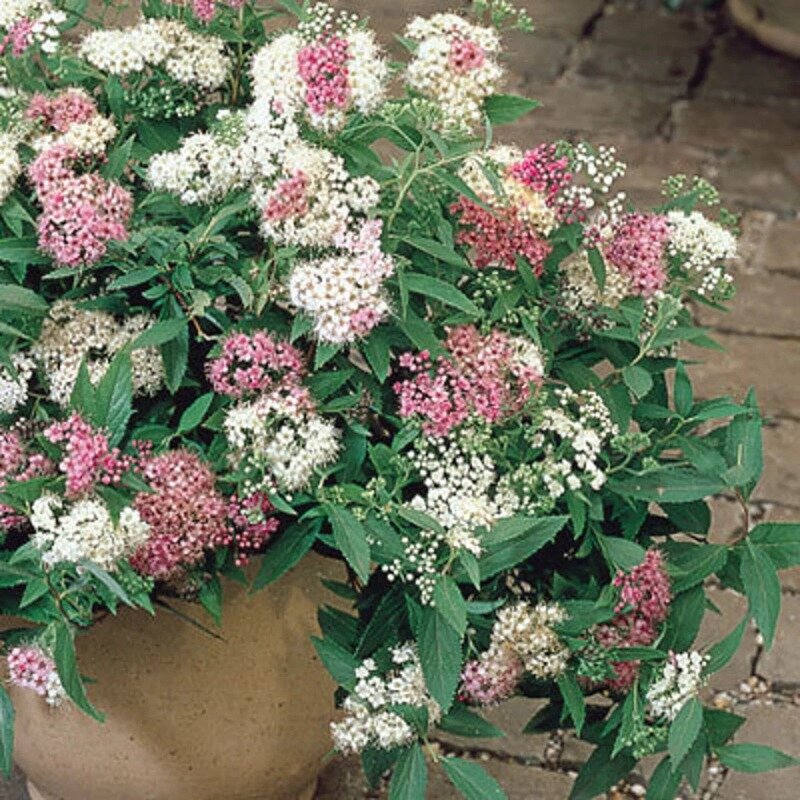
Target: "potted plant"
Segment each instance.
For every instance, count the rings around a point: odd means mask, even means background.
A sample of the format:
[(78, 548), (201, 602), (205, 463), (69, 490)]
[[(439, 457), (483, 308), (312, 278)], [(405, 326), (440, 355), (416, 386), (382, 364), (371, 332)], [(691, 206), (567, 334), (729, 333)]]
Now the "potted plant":
[[(501, 735), (478, 711), (517, 693), (550, 699), (529, 730), (570, 727), (598, 747), (576, 781), (575, 799), (601, 794), (647, 754), (663, 754), (649, 791), (670, 798), (684, 778), (695, 786), (705, 757), (749, 771), (789, 766), (795, 759), (765, 747), (731, 742), (742, 718), (701, 704), (698, 690), (734, 653), (751, 618), (771, 645), (781, 598), (777, 570), (795, 564), (800, 527), (791, 523), (750, 526), (746, 506), (762, 469), (761, 418), (755, 398), (696, 398), (680, 346), (714, 344), (691, 320), (692, 303), (724, 304), (734, 289), (726, 267), (736, 250), (736, 222), (707, 182), (675, 175), (665, 181), (662, 207), (640, 211), (612, 187), (626, 169), (613, 148), (556, 141), (525, 150), (497, 142), (501, 125), (522, 119), (537, 103), (502, 91), (502, 31), (532, 25), (506, 2), (475, 2), (469, 14), (414, 18), (400, 37), (404, 60), (390, 63), (364, 19), (325, 6), (282, 0), (274, 10), (235, 0), (146, 1), (142, 20), (124, 30), (92, 26), (83, 1), (17, 0), (0, 11), (4, 76), (0, 146), (0, 597), (8, 678), (0, 694), (0, 756), (7, 771), (16, 752), (37, 797), (198, 799), (308, 796), (325, 750), (360, 754), (370, 783), (389, 780), (389, 797), (422, 800), (430, 766), (442, 769), (466, 798), (504, 797), (502, 788), (473, 761), (439, 756), (429, 744), (435, 729), (470, 735)], [(749, 612), (723, 641), (702, 652), (692, 647), (705, 611), (704, 582), (710, 578), (749, 597)], [(710, 543), (709, 497), (727, 491), (742, 503), (745, 534), (732, 545)], [(87, 31), (68, 44), (58, 37), (81, 21)]]
[(800, 57), (800, 10), (793, 0), (729, 0), (730, 14), (737, 25), (766, 46), (795, 57)]

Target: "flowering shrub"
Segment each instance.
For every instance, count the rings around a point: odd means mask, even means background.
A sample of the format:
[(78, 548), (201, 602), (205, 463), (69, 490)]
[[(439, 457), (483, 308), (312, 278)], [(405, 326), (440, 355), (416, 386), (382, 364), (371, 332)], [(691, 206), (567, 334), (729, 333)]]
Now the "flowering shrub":
[[(663, 754), (647, 797), (672, 798), (683, 779), (696, 786), (704, 757), (750, 771), (788, 765), (792, 759), (766, 747), (729, 743), (743, 719), (700, 704), (699, 689), (733, 656), (751, 619), (771, 645), (780, 599), (777, 570), (799, 562), (800, 525), (750, 525), (746, 505), (762, 470), (761, 416), (754, 398), (696, 398), (682, 354), (684, 344), (715, 345), (691, 319), (695, 304), (721, 305), (731, 297), (737, 223), (705, 180), (668, 177), (661, 207), (639, 210), (615, 187), (626, 167), (613, 147), (561, 141), (523, 149), (493, 142), (536, 103), (503, 92), (503, 30), (531, 27), (526, 15), (500, 0), (476, 0), (470, 13), (413, 19), (401, 38), (406, 62), (392, 63), (362, 19), (319, 4), (280, 3), (294, 15), (280, 31), (266, 34), (263, 10), (247, 0), (146, 1), (142, 21), (126, 30), (91, 29), (68, 41), (85, 2), (6, 0), (0, 14), (0, 600), (3, 612), (28, 624), (2, 632), (10, 683), (98, 716), (76, 668), (74, 639), (103, 612), (125, 604), (151, 613), (171, 595), (195, 599), (219, 622), (225, 579), (270, 584), (313, 549), (341, 558), (349, 575), (334, 591), (353, 602), (353, 613), (323, 613), (317, 650), (339, 685), (344, 714), (331, 731), (338, 751), (360, 754), (371, 784), (392, 769), (391, 798), (423, 798), (435, 730), (482, 737), (502, 735), (477, 712), (518, 693), (550, 700), (525, 730), (571, 729), (598, 747), (575, 783), (575, 799), (602, 794), (647, 754)], [(748, 596), (748, 614), (720, 643), (694, 644), (706, 608), (704, 584), (710, 579)], [(711, 541), (708, 498), (723, 491), (739, 499), (745, 534), (728, 546)], [(439, 758), (454, 786), (467, 798), (503, 797), (502, 789), (473, 762)], [(5, 689), (0, 692), (0, 761), (10, 769), (13, 713)]]

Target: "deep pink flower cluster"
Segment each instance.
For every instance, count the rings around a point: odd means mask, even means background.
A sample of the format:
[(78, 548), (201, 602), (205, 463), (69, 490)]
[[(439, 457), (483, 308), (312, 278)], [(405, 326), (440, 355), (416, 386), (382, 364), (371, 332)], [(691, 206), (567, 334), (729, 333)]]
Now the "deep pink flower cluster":
[(486, 55), (482, 47), (472, 40), (466, 39), (455, 39), (451, 42), (448, 60), (449, 68), (458, 74), (464, 74), (480, 68), (485, 63)]
[(632, 281), (632, 287), (635, 292), (648, 297), (665, 286), (667, 277), (665, 265), (664, 251), (669, 232), (668, 224), (662, 215), (643, 213), (631, 213), (626, 215), (615, 225), (611, 242), (607, 245), (604, 252), (607, 259)]
[(233, 547), (235, 555), (235, 563), (239, 566), (245, 565), (251, 556), (263, 549), (273, 534), (278, 530), (279, 522), (275, 515), (275, 509), (265, 492), (256, 492), (243, 498), (233, 495), (228, 502), (228, 519), (230, 524), (224, 534), (215, 539), (214, 546), (221, 547)]
[(484, 336), (471, 324), (450, 329), (444, 344), (449, 354), (432, 361), (427, 350), (418, 354), (406, 353), (400, 357), (399, 365), (411, 373), (410, 377), (395, 383), (393, 388), (399, 398), (399, 412), (402, 417), (417, 416), (423, 418), (423, 429), (430, 435), (443, 436), (474, 413), (493, 423), (520, 409), (531, 397), (531, 384), (539, 382), (542, 376), (529, 367), (517, 362), (511, 341), (505, 333), (496, 330)]
[(349, 82), (348, 53), (349, 44), (346, 39), (334, 35), (306, 46), (300, 50), (297, 57), (299, 74), (306, 86), (305, 100), (313, 115), (322, 116), (331, 108), (345, 109), (351, 97), (351, 90)]
[(496, 659), (487, 662), (477, 659), (467, 662), (462, 672), (459, 700), (473, 705), (490, 706), (502, 702), (513, 695), (524, 672), (523, 662), (516, 656), (512, 654), (501, 662)]
[(30, 101), (26, 113), (28, 119), (41, 122), (56, 131), (62, 133), (66, 132), (72, 125), (88, 122), (98, 114), (96, 103), (86, 94), (80, 90), (71, 89), (52, 97), (48, 97), (40, 93), (35, 94)]
[(13, 647), (7, 656), (8, 672), (11, 683), (19, 687), (32, 690), (39, 696), (46, 696), (52, 683), (53, 675), (57, 672), (55, 663), (39, 646), (33, 645)]
[(458, 243), (473, 248), (473, 262), (477, 268), (500, 267), (510, 270), (517, 270), (517, 256), (525, 258), (537, 275), (541, 274), (545, 260), (552, 248), (548, 242), (541, 238), (534, 228), (522, 219), (514, 208), (488, 210), (465, 196), (451, 206), (451, 213), (458, 217), (459, 229), (455, 238)]
[[(0, 491), (10, 482), (23, 482), (38, 477), (50, 475), (55, 472), (55, 465), (43, 454), (30, 451), (28, 444), (19, 430), (0, 430)], [(10, 529), (24, 522), (24, 517), (20, 516), (12, 507), (0, 503), (0, 529)]]
[(90, 492), (98, 483), (102, 485), (115, 485), (120, 482), (124, 474), (134, 467), (134, 459), (121, 453), (118, 448), (111, 448), (106, 434), (102, 431), (94, 428), (76, 412), (65, 421), (54, 423), (44, 430), (44, 436), (54, 444), (63, 445), (64, 456), (59, 465), (60, 471), (66, 475), (66, 493), (68, 497), (76, 497)]
[[(667, 618), (672, 597), (670, 583), (662, 553), (656, 549), (649, 549), (642, 563), (628, 573), (618, 572), (612, 583), (619, 591), (619, 600), (615, 608), (616, 615), (610, 623), (600, 626), (596, 633), (597, 639), (602, 646), (615, 649), (639, 646), (647, 646), (653, 643), (659, 635), (660, 627)], [(609, 683), (611, 688), (621, 691), (629, 689), (638, 674), (640, 661), (627, 661), (613, 664), (617, 677)]]
[(558, 194), (572, 183), (573, 176), (569, 169), (569, 159), (565, 157), (558, 157), (556, 145), (543, 143), (525, 152), (522, 160), (513, 164), (509, 168), (509, 174), (525, 186), (538, 193), (544, 194), (548, 205), (553, 205)]
[(223, 343), (221, 355), (209, 362), (206, 370), (214, 391), (238, 399), (246, 394), (257, 393), (281, 393), (295, 396), (307, 392), (301, 384), (305, 371), (302, 352), (290, 344), (276, 339), (265, 331), (257, 331), (253, 334), (235, 333), (227, 337)]
[(59, 265), (74, 267), (94, 264), (104, 257), (110, 240), (122, 241), (127, 238), (127, 227), (134, 207), (131, 194), (115, 183), (106, 181), (99, 173), (78, 174), (75, 170), (78, 159), (78, 152), (69, 145), (57, 144), (42, 152), (29, 167), (29, 175), (43, 209), (37, 223), (40, 248), (53, 257)]
[(291, 177), (278, 181), (268, 195), (263, 214), (268, 221), (275, 222), (291, 219), (305, 215), (309, 211), (308, 194), (308, 178), (302, 170), (297, 170)]
[(206, 549), (212, 549), (216, 542), (225, 538), (227, 530), (228, 505), (216, 488), (214, 472), (196, 455), (186, 450), (176, 450), (149, 458), (140, 467), (142, 475), (152, 491), (139, 493), (134, 500), (134, 507), (151, 529), (149, 539), (131, 558), (131, 565), (140, 573), (162, 581), (178, 577), (185, 567), (200, 563)]

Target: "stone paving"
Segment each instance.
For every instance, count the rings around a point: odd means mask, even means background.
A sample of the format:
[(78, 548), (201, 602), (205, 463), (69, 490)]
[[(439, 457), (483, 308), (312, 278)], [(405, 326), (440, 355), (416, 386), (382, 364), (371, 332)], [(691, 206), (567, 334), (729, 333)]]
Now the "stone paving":
[[(504, 136), (530, 146), (546, 139), (569, 137), (616, 144), (630, 167), (626, 188), (642, 203), (656, 202), (660, 178), (679, 172), (706, 176), (720, 186), (725, 204), (743, 214), (744, 246), (738, 269), (740, 293), (729, 315), (701, 314), (727, 352), (697, 352), (706, 363), (693, 369), (699, 394), (742, 393), (754, 384), (770, 421), (765, 433), (766, 475), (751, 505), (753, 520), (800, 519), (800, 215), (800, 62), (774, 54), (734, 29), (723, 10), (701, 11), (702, 1), (684, 3), (682, 12), (669, 15), (656, 0), (525, 0), (538, 29), (534, 37), (512, 36), (510, 57), (511, 89), (540, 99), (544, 106)], [(748, 717), (739, 739), (768, 743), (800, 757), (800, 569), (784, 575), (783, 616), (773, 649), (764, 653), (756, 631), (750, 631), (740, 655), (712, 681), (709, 691), (714, 702)], [(465, 741), (442, 736), (441, 749), (478, 758), (505, 786), (511, 800), (564, 800), (588, 748), (570, 736), (523, 736), (519, 732), (537, 708), (536, 701), (517, 699), (488, 714), (509, 736), (505, 740)], [(704, 800), (799, 800), (800, 778), (796, 770), (764, 775), (725, 774), (711, 769), (698, 796)], [(368, 10), (387, 41), (410, 14), (445, 10), (459, 3), (436, 0), (346, 0), (339, 5)], [(317, 800), (361, 800), (367, 797), (357, 765), (337, 759), (322, 774)], [(717, 640), (742, 619), (744, 600), (712, 586), (708, 594), (722, 613), (703, 624), (699, 644)], [(720, 497), (714, 507), (714, 537), (722, 542), (743, 524), (734, 502)], [(649, 764), (611, 795), (614, 799), (643, 796)], [(457, 796), (434, 768), (428, 795), (435, 800), (449, 800)], [(22, 800), (26, 796), (18, 780), (0, 787), (0, 800)]]

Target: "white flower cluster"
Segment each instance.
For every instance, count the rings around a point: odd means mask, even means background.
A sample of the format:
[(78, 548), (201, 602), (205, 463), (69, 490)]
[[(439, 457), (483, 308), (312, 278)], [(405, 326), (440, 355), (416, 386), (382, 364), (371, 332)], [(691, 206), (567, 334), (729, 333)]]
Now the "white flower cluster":
[(567, 620), (566, 610), (556, 603), (542, 602), (532, 605), (524, 600), (504, 607), (498, 611), (492, 631), (489, 655), (493, 650), (501, 653), (512, 651), (521, 661), (525, 671), (538, 678), (544, 679), (558, 676), (566, 668), (569, 657), (569, 651), (552, 627)]
[(4, 0), (0, 7), (0, 29), (8, 30), (21, 21), (26, 20), (31, 22), (30, 41), (41, 48), (43, 52), (50, 54), (54, 53), (58, 47), (60, 36), (59, 26), (67, 20), (67, 16), (62, 10), (55, 8), (50, 0)]
[[(327, 150), (298, 141), (287, 149), (283, 155), (279, 179), (271, 186), (255, 186), (254, 202), (262, 212), (262, 230), (265, 238), (274, 240), (276, 244), (309, 247), (330, 247), (334, 245), (336, 237), (351, 229), (379, 204), (379, 184), (368, 176), (354, 178), (349, 174), (341, 157)], [(287, 196), (294, 186), (299, 195), (291, 198), (296, 202), (289, 207)]]
[(293, 306), (309, 315), (314, 321), (314, 332), (321, 341), (334, 344), (345, 344), (365, 335), (389, 314), (390, 307), (383, 283), (394, 271), (394, 260), (381, 250), (380, 221), (372, 221), (364, 224), (359, 236), (340, 236), (335, 240), (344, 253), (323, 258), (300, 261), (294, 266), (288, 280), (289, 297)]
[(394, 706), (408, 706), (427, 710), (429, 725), (435, 725), (441, 717), (441, 709), (428, 693), (418, 655), (413, 643), (404, 643), (391, 649), (392, 666), (386, 674), (379, 674), (378, 666), (372, 658), (366, 659), (356, 670), (357, 682), (353, 692), (344, 700), (343, 709), (348, 713), (344, 719), (331, 725), (332, 735), (336, 749), (345, 754), (358, 753), (367, 748), (388, 750), (409, 745), (417, 738), (414, 730), (400, 715), (389, 709)]
[[(67, 405), (82, 363), (85, 359), (91, 383), (96, 385), (105, 373), (114, 357), (122, 348), (154, 324), (154, 319), (146, 314), (136, 314), (118, 322), (112, 314), (103, 311), (81, 309), (71, 301), (62, 300), (55, 302), (43, 323), (39, 339), (31, 348), (31, 354), (40, 365), (49, 382), (49, 396), (55, 402), (63, 406)], [(164, 383), (164, 369), (160, 351), (154, 347), (134, 349), (131, 354), (133, 390), (137, 394), (154, 395)]]
[[(557, 221), (556, 211), (547, 204), (545, 195), (526, 186), (511, 173), (510, 168), (524, 159), (524, 153), (515, 146), (500, 145), (492, 148), (485, 152), (472, 155), (465, 161), (459, 172), (460, 177), (482, 199), (496, 208), (513, 208), (519, 218), (533, 227), (541, 236), (546, 237), (553, 231)], [(486, 172), (496, 174), (496, 181), (491, 181)]]
[(406, 79), (410, 88), (441, 106), (443, 116), (442, 127), (467, 133), (481, 123), (484, 99), (496, 92), (503, 76), (503, 70), (497, 59), (500, 49), (499, 35), (492, 29), (477, 26), (452, 13), (438, 13), (429, 18), (415, 17), (408, 26), (405, 33), (406, 38), (419, 43), (407, 70)]
[(0, 133), (0, 205), (2, 205), (14, 189), (16, 182), (22, 171), (22, 164), (17, 151), (17, 141), (7, 133)]
[(608, 194), (617, 180), (621, 179), (626, 173), (628, 166), (617, 158), (617, 151), (615, 147), (602, 145), (595, 148), (586, 143), (582, 142), (576, 145), (572, 153), (572, 168), (576, 175), (585, 174), (589, 187), (594, 191), (604, 194)]
[(545, 484), (552, 497), (557, 498), (567, 489), (575, 491), (587, 484), (593, 491), (597, 491), (605, 484), (606, 476), (599, 462), (604, 445), (619, 432), (612, 420), (609, 410), (599, 395), (589, 390), (576, 392), (567, 386), (554, 392), (559, 404), (556, 408), (545, 408), (540, 426), (531, 438), (531, 444), (543, 450), (545, 459), (553, 464), (556, 469), (544, 475)]
[(340, 448), (340, 432), (336, 426), (319, 415), (310, 411), (300, 411), (266, 394), (252, 402), (238, 404), (228, 411), (223, 426), (230, 449), (229, 457), (231, 464), (247, 476), (248, 491), (277, 488), (289, 493), (303, 490), (309, 487), (316, 472), (337, 460)]
[[(339, 14), (337, 19), (333, 9), (325, 3), (318, 3), (309, 10), (307, 20), (295, 31), (279, 36), (256, 53), (251, 64), (255, 100), (279, 107), (282, 112), (293, 115), (304, 112), (312, 126), (327, 132), (338, 130), (344, 125), (348, 111), (354, 110), (362, 114), (372, 114), (385, 99), (389, 68), (374, 34), (371, 30), (356, 27), (358, 17)], [(320, 74), (321, 87), (309, 86), (303, 76), (300, 66), (304, 59), (325, 64), (326, 72)], [(337, 86), (330, 96), (331, 102), (324, 102), (326, 91), (325, 82), (337, 77), (345, 82), (344, 86)], [(335, 55), (328, 50), (333, 43), (343, 43), (343, 50)], [(308, 98), (317, 92), (321, 96), (316, 103)]]
[(560, 266), (562, 282), (560, 294), (564, 309), (572, 315), (580, 315), (582, 319), (587, 319), (587, 312), (595, 311), (600, 307), (616, 308), (624, 299), (632, 294), (631, 280), (609, 261), (605, 260), (605, 284), (602, 291), (592, 270), (587, 252), (581, 249), (563, 261)]
[(697, 211), (687, 214), (681, 211), (670, 211), (667, 216), (669, 228), (669, 237), (667, 243), (667, 252), (671, 257), (680, 259), (683, 269), (690, 273), (697, 285), (696, 289), (699, 295), (711, 296), (732, 284), (734, 278), (725, 271), (725, 262), (735, 257), (737, 253), (737, 241), (732, 232)]
[(110, 74), (124, 76), (150, 68), (162, 68), (174, 81), (209, 91), (220, 87), (227, 77), (231, 66), (221, 38), (195, 33), (178, 20), (148, 19), (131, 28), (93, 31), (84, 38), (80, 46), (80, 55), (96, 68)]
[(710, 658), (695, 651), (690, 652), (670, 653), (668, 658), (658, 679), (651, 684), (647, 692), (647, 697), (653, 717), (659, 719), (664, 718), (670, 721), (674, 720), (687, 701), (695, 697), (705, 682), (704, 671)]
[(425, 488), (425, 494), (415, 496), (410, 502), (410, 506), (429, 515), (443, 527), (446, 545), (456, 550), (466, 550), (477, 556), (481, 556), (480, 530), (492, 527), (500, 519), (512, 516), (519, 510), (520, 502), (514, 491), (498, 489), (497, 468), (488, 454), (471, 453), (464, 450), (455, 439), (424, 437), (411, 453), (411, 461), (419, 473)]
[(150, 528), (135, 509), (127, 507), (119, 514), (119, 521), (115, 523), (106, 505), (98, 499), (86, 498), (68, 506), (62, 498), (46, 492), (34, 501), (30, 521), (35, 531), (31, 540), (34, 546), (41, 551), (44, 564), (50, 567), (63, 562), (74, 563), (89, 561), (110, 572), (114, 571), (119, 560), (133, 554), (148, 539)]
[(11, 414), (26, 402), (28, 397), (28, 384), (34, 372), (35, 366), (34, 361), (22, 353), (16, 353), (9, 357), (16, 373), (12, 374), (7, 367), (0, 366), (0, 414)]

